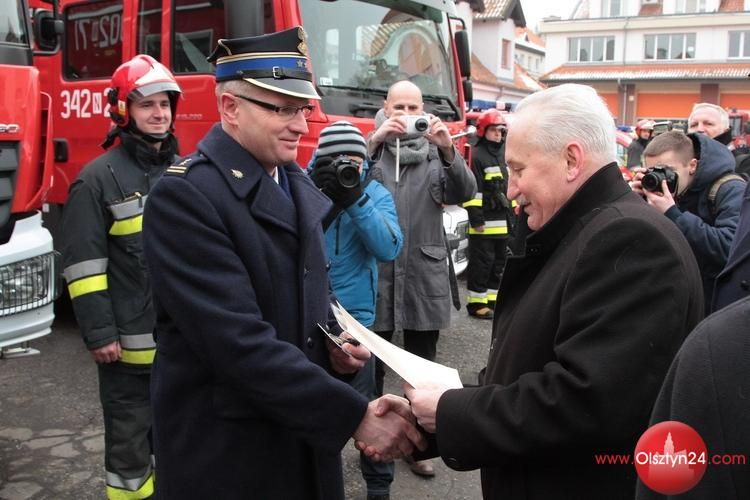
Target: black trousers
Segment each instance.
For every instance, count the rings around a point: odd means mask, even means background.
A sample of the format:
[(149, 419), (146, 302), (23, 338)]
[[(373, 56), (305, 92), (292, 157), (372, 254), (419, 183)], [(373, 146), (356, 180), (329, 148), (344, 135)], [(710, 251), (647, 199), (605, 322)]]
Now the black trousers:
[(469, 245), (468, 249), (469, 259), (466, 271), (467, 275), (467, 288), (469, 292), (486, 293), (488, 289), (496, 291), (499, 287), (506, 259), (507, 238), (490, 238), (471, 235), (469, 239)]
[[(434, 362), (436, 356), (436, 348), (439, 336), (439, 330), (428, 330), (424, 331), (404, 329), (403, 333), (404, 339), (404, 348), (409, 352)], [(378, 397), (383, 395), (383, 391), (385, 372), (385, 365), (381, 360), (376, 358), (376, 368), (375, 372), (376, 386), (376, 393)], [(391, 343), (394, 331), (382, 331), (376, 333)]]
[(129, 371), (117, 364), (98, 364), (100, 399), (103, 408), (105, 435), (105, 467), (107, 474), (107, 498), (125, 498), (140, 499), (149, 498), (153, 492), (154, 484), (152, 465), (152, 453), (150, 389), (150, 373)]

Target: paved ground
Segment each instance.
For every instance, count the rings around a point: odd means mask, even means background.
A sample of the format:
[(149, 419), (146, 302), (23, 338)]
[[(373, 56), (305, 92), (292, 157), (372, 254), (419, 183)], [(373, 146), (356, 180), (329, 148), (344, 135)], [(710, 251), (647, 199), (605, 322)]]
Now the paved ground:
[[(96, 369), (80, 340), (76, 326), (70, 315), (63, 312), (56, 321), (53, 334), (32, 343), (42, 354), (31, 357), (0, 361), (0, 500), (104, 500), (103, 461), (103, 430), (96, 383)], [(475, 382), (478, 370), (484, 365), (489, 339), (490, 322), (468, 318), (464, 309), (454, 313), (452, 329), (441, 332), (437, 361), (457, 368), (465, 382)], [(458, 472), (450, 470), (438, 458), (435, 478), (423, 479), (412, 474), (404, 463), (399, 460), (391, 496), (394, 500), (439, 499), (453, 500), (481, 498), (478, 472)], [(358, 454), (351, 443), (343, 451), (344, 457), (347, 499), (358, 500), (365, 498), (365, 487), (359, 471)], [(389, 373), (385, 386), (390, 392), (401, 393), (401, 382)], [(466, 293), (460, 280), (462, 298)]]

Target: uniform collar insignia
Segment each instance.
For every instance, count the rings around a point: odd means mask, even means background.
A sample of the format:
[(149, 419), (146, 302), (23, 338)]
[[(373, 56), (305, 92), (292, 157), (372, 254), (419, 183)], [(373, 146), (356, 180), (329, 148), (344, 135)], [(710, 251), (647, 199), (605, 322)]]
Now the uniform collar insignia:
[(235, 169), (231, 169), (231, 172), (234, 177), (238, 179), (242, 179), (244, 176), (243, 172), (240, 171)]

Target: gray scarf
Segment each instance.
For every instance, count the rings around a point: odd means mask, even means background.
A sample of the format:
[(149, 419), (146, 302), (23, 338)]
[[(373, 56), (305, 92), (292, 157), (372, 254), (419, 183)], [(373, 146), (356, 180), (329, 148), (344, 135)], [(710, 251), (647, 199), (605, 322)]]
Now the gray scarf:
[[(429, 150), (429, 142), (422, 134), (409, 134), (399, 138), (399, 147), (398, 149), (400, 166), (414, 165), (422, 163), (426, 160)], [(390, 139), (384, 143), (385, 148), (395, 157), (397, 152), (396, 139)], [(381, 108), (377, 113), (375, 119), (375, 124), (376, 128), (380, 127), (386, 119), (384, 112)]]

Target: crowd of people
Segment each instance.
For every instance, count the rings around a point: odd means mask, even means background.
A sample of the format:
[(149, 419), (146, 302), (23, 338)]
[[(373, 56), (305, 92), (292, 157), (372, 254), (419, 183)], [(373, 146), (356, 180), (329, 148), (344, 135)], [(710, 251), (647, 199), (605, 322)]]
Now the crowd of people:
[[(711, 451), (733, 453), (750, 450), (750, 434), (746, 431), (750, 304), (750, 196), (729, 149), (719, 139), (726, 130), (710, 105), (698, 104), (690, 118), (690, 133), (668, 132), (653, 138), (653, 122), (639, 122), (631, 183), (624, 181), (614, 157), (615, 127), (605, 103), (591, 87), (567, 83), (523, 98), (510, 122), (496, 109), (480, 115), (470, 166), (456, 148), (445, 122), (425, 112), (421, 88), (406, 79), (391, 86), (368, 137), (347, 120), (325, 127), (306, 171), (294, 161), (318, 94), (307, 66), (303, 31), (297, 28), (261, 36), (221, 40), (209, 59), (216, 67), (216, 102), (220, 119), (187, 157), (179, 158), (173, 123), (182, 90), (168, 69), (148, 56), (138, 55), (113, 73), (109, 104), (113, 127), (103, 146), (117, 145), (87, 165), (72, 186), (63, 219), (65, 277), (84, 341), (97, 365), (105, 428), (106, 495), (111, 499), (287, 498), (344, 499), (341, 448), (354, 439), (369, 500), (389, 499), (395, 459), (404, 459), (416, 475), (432, 477), (435, 456), (455, 470), (481, 469), (482, 494), (486, 499), (653, 498), (631, 466), (600, 466), (593, 459), (596, 453), (629, 454), (648, 425), (665, 420), (681, 420), (699, 431)], [(467, 314), (493, 322), (487, 364), (475, 386), (403, 386), (404, 397), (384, 393), (385, 365), (337, 324), (330, 305), (338, 301), (363, 325), (387, 341), (402, 331), (405, 350), (434, 362), (441, 330), (449, 327), (453, 291), (441, 210), (445, 204), (464, 204), (470, 216)], [(742, 498), (750, 495), (750, 476), (746, 467), (711, 467), (691, 498)]]

